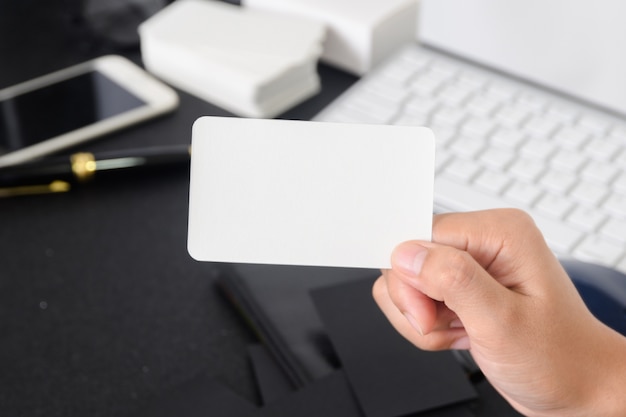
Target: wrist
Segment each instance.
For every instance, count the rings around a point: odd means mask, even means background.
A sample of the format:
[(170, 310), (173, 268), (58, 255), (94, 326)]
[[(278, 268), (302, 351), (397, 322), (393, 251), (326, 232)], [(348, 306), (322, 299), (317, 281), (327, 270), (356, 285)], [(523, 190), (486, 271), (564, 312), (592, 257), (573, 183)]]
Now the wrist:
[(604, 417), (622, 416), (626, 415), (626, 337), (608, 328), (604, 328), (605, 337), (597, 341), (603, 345), (600, 355), (589, 357), (589, 365), (594, 368), (589, 372), (593, 377), (587, 381), (588, 395), (584, 395), (585, 401), (582, 415)]

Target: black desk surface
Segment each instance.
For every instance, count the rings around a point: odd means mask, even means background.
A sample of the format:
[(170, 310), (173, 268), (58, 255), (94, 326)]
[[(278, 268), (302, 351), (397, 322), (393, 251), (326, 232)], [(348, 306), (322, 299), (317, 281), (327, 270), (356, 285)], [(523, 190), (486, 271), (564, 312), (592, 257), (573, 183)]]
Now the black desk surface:
[[(246, 355), (246, 346), (256, 339), (215, 286), (214, 266), (193, 261), (187, 253), (188, 172), (183, 171), (149, 178), (89, 186), (64, 194), (0, 199), (0, 391), (0, 415), (7, 416), (126, 416), (146, 401), (199, 374), (214, 376), (241, 395), (255, 401), (257, 395)], [(0, 5), (0, 88), (108, 52), (122, 53), (140, 63), (137, 45), (107, 42), (87, 28), (83, 19), (71, 9), (78, 1), (37, 2), (30, 0)], [(172, 114), (100, 139), (79, 148), (93, 151), (190, 142), (191, 124), (201, 115), (228, 115), (222, 110), (182, 92), (180, 108)], [(355, 77), (321, 65), (322, 93), (280, 117), (291, 119), (309, 119), (353, 82)]]

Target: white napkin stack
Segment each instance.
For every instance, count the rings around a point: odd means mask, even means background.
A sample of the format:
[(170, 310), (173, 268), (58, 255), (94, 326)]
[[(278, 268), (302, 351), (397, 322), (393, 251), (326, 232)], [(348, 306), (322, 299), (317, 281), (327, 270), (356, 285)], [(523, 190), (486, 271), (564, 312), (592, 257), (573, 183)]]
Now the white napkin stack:
[(324, 25), (313, 20), (258, 10), (253, 10), (213, 0), (177, 0), (140, 25), (139, 29), (143, 62), (147, 70), (174, 86), (223, 108), (239, 116), (261, 118), (272, 118), (319, 92), (320, 84), (316, 69), (325, 34)]

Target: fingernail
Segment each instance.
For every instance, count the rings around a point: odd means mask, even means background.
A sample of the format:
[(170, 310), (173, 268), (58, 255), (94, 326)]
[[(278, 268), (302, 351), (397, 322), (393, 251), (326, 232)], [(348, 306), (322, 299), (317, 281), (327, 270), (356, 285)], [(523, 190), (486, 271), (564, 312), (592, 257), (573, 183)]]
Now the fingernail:
[(460, 319), (457, 318), (450, 322), (449, 327), (450, 328), (463, 328), (464, 326)]
[(418, 276), (422, 268), (424, 260), (427, 254), (427, 249), (421, 245), (415, 244), (405, 244), (397, 247), (393, 257), (394, 265), (407, 275)]
[(470, 341), (468, 336), (464, 336), (454, 341), (450, 347), (451, 349), (456, 350), (466, 350), (470, 349)]
[(407, 313), (404, 313), (405, 317), (407, 320), (411, 325), (420, 335), (420, 336), (424, 336), (424, 334), (420, 325), (419, 324), (411, 314)]

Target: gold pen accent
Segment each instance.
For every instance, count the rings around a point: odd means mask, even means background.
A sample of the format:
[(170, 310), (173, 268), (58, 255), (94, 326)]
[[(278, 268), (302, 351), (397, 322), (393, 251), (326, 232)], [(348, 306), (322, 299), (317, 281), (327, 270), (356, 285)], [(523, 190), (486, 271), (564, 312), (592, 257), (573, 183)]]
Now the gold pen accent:
[(96, 154), (89, 152), (80, 152), (67, 156), (45, 158), (13, 166), (0, 167), (0, 197), (28, 194), (53, 193), (69, 191), (70, 184), (83, 184), (97, 181), (104, 181), (121, 177), (125, 178), (133, 176), (151, 175), (160, 170), (189, 167), (190, 163), (190, 146), (172, 145), (115, 151)]
[(71, 167), (72, 171), (74, 175), (79, 182), (87, 182), (93, 178), (96, 170), (96, 162), (94, 154), (87, 152), (81, 152), (70, 155)]
[(29, 185), (12, 187), (0, 188), (0, 198), (5, 197), (10, 197), (24, 195), (46, 194), (55, 193), (68, 192), (71, 187), (69, 183), (64, 181), (56, 180), (48, 184), (33, 185)]

